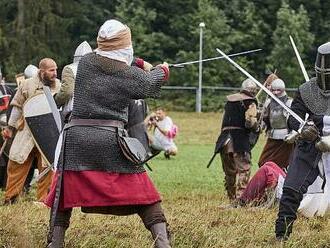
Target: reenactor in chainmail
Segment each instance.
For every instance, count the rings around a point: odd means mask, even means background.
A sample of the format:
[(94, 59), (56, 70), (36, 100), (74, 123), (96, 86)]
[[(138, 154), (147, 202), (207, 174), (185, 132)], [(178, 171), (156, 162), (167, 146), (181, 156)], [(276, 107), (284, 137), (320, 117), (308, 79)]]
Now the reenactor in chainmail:
[[(296, 213), (301, 201), (308, 188), (316, 179), (320, 175), (326, 180), (324, 192), (329, 192), (329, 187), (330, 174), (329, 170), (330, 134), (330, 41), (318, 47), (315, 65), (316, 76), (301, 85), (292, 103), (291, 109), (303, 119), (309, 114), (308, 120), (304, 126), (300, 128), (300, 124), (294, 117), (290, 116), (288, 120), (288, 127), (297, 131), (301, 128), (301, 132), (289, 167), (287, 176), (284, 183), (282, 196), (280, 202), (278, 216), (275, 228), (276, 238), (281, 241), (287, 239), (291, 233), (293, 224), (297, 217)], [(329, 207), (329, 199), (325, 199), (327, 202), (327, 207)], [(323, 188), (319, 188), (321, 193)]]
[(216, 151), (220, 151), (222, 165), (225, 175), (225, 187), (231, 203), (235, 203), (245, 189), (250, 177), (251, 161), (251, 146), (249, 140), (251, 131), (258, 129), (257, 114), (257, 103), (255, 96), (257, 88), (255, 83), (251, 79), (247, 79), (242, 82), (241, 92), (227, 96), (227, 102), (225, 106), (225, 111), (223, 117), (221, 132), (216, 145)]
[[(266, 125), (267, 135), (268, 137), (265, 145), (259, 159), (259, 167), (265, 163), (269, 161), (274, 162), (282, 168), (286, 168), (289, 164), (289, 161), (295, 144), (286, 141), (286, 137), (288, 136), (290, 131), (287, 126), (287, 122), (288, 114), (276, 101), (271, 98), (267, 98), (263, 109), (264, 113), (263, 116), (263, 120)], [(280, 100), (287, 106), (291, 108), (292, 98), (287, 95), (285, 89), (285, 85), (284, 81), (278, 78), (271, 82), (270, 87), (271, 92)]]
[(59, 108), (62, 107), (62, 115), (64, 119), (68, 119), (71, 113), (73, 104), (73, 96), (75, 80), (77, 72), (78, 65), (80, 60), (84, 55), (92, 52), (92, 49), (88, 43), (88, 42), (84, 41), (76, 48), (74, 56), (73, 63), (65, 66), (62, 71), (61, 82), (61, 86), (60, 91), (53, 97), (56, 103)]
[(143, 99), (149, 97), (158, 97), (162, 86), (169, 76), (169, 69), (166, 63), (157, 66), (149, 72), (143, 70), (143, 59), (135, 61), (136, 66), (131, 66), (133, 59), (133, 52), (130, 28), (116, 20), (108, 20), (100, 28), (97, 39), (98, 48), (93, 52), (86, 55), (80, 60), (75, 83), (73, 108), (71, 121), (64, 127), (62, 150), (58, 164), (58, 169), (51, 190), (45, 203), (52, 208), (50, 230), (48, 237), (49, 247), (63, 247), (65, 232), (69, 225), (72, 207), (81, 207), (82, 212), (120, 215), (139, 214), (145, 226), (151, 233), (155, 241), (155, 246), (161, 248), (170, 246), (167, 228), (167, 222), (160, 204), (160, 196), (143, 167), (128, 160), (118, 144), (118, 130), (122, 130), (128, 119), (128, 106), (131, 100)]

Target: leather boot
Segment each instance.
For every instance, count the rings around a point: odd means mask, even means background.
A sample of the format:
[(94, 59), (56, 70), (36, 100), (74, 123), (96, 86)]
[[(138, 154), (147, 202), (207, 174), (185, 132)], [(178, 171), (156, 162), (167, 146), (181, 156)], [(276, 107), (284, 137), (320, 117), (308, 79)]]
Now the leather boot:
[(51, 241), (48, 245), (47, 248), (63, 248), (64, 246), (64, 241), (66, 228), (62, 226), (55, 226), (52, 234)]
[(155, 241), (155, 248), (171, 248), (170, 243), (168, 231), (165, 222), (161, 222), (163, 223), (158, 223), (151, 226), (150, 230), (152, 234), (152, 236)]

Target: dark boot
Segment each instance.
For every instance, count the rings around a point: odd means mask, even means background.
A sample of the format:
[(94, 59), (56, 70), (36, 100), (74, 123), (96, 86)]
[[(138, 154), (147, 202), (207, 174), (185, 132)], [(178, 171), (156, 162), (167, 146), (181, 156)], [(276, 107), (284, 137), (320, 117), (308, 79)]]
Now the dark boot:
[(66, 228), (62, 226), (55, 226), (52, 234), (49, 238), (50, 243), (48, 244), (47, 248), (63, 248), (64, 246), (64, 241)]
[(276, 221), (275, 227), (276, 239), (279, 241), (284, 241), (288, 240), (289, 237), (292, 232), (292, 228), (294, 221), (294, 220), (286, 218), (278, 218)]
[(283, 190), (283, 194), (280, 201), (278, 217), (275, 224), (275, 230), (276, 238), (279, 240), (284, 240), (284, 241), (288, 239), (292, 231), (293, 224), (297, 217), (297, 210), (299, 206), (303, 196), (303, 194), (299, 192), (297, 192), (289, 188), (284, 187)]
[(168, 230), (167, 231), (166, 223), (164, 222), (160, 223), (158, 223), (151, 226), (150, 230), (152, 234), (152, 236), (155, 241), (155, 248), (171, 248)]

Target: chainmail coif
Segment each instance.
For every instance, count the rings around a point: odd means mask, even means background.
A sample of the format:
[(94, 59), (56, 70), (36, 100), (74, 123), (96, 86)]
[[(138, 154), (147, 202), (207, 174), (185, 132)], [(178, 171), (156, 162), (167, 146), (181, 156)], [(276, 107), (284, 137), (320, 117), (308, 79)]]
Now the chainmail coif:
[(316, 78), (312, 78), (307, 82), (303, 84), (299, 87), (299, 91), (301, 95), (303, 101), (311, 112), (314, 114), (321, 115), (330, 115), (330, 92), (326, 92), (318, 87), (316, 80)]
[[(90, 119), (121, 120), (126, 124), (128, 116), (127, 111), (129, 103), (131, 99), (143, 99), (149, 97), (158, 97), (164, 76), (164, 71), (160, 68), (156, 68), (150, 72), (146, 72), (134, 66), (128, 66), (124, 63), (97, 55), (93, 52), (81, 58), (78, 68), (74, 93), (73, 118)], [(120, 149), (117, 143), (116, 133), (112, 131), (102, 129), (99, 127), (86, 127), (76, 126), (69, 129), (66, 137), (64, 159), (64, 169), (77, 171), (88, 170), (99, 170), (120, 173), (137, 173), (146, 171), (142, 166), (136, 166), (125, 158)]]

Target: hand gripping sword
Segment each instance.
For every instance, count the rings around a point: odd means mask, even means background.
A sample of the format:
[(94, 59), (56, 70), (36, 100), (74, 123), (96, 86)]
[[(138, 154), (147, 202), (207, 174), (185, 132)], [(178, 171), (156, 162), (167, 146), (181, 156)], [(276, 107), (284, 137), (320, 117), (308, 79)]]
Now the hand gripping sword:
[(306, 82), (309, 81), (309, 77), (307, 73), (301, 58), (299, 53), (297, 49), (293, 39), (291, 35), (289, 37), (293, 48), (299, 64), (303, 74)]
[[(192, 61), (180, 63), (174, 64), (169, 64), (169, 67), (176, 67), (181, 68), (185, 66), (186, 65), (195, 64), (195, 63), (211, 61), (216, 60), (222, 59), (225, 57), (223, 56), (219, 56), (217, 57), (209, 58), (201, 60)], [(232, 57), (233, 57), (242, 55), (257, 52), (263, 50), (261, 49), (253, 49), (255, 50), (250, 50), (242, 52), (231, 54), (227, 56)]]
[(303, 120), (300, 116), (293, 111), (280, 100), (269, 90), (261, 83), (258, 81), (251, 75), (239, 65), (230, 58), (223, 52), (220, 49), (216, 48), (217, 52), (219, 53), (233, 65), (245, 75), (249, 78), (255, 83), (263, 90), (274, 100), (282, 107), (294, 118), (300, 123), (300, 127), (303, 127), (305, 124), (307, 120)]

